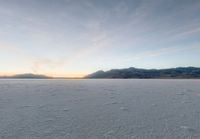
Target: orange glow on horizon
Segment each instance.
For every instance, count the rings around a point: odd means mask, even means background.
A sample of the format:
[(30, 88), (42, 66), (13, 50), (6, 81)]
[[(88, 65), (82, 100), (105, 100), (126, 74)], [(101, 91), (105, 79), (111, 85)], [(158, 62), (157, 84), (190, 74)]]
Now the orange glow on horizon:
[(1, 71), (0, 76), (13, 76), (17, 74), (24, 74), (31, 73), (32, 74), (43, 75), (51, 77), (56, 77), (71, 78), (82, 78), (86, 75), (88, 74), (85, 73), (75, 73), (65, 74), (61, 74), (57, 73), (59, 74), (53, 73), (39, 73), (25, 72), (16, 73), (12, 72), (4, 72), (6, 73), (2, 72)]

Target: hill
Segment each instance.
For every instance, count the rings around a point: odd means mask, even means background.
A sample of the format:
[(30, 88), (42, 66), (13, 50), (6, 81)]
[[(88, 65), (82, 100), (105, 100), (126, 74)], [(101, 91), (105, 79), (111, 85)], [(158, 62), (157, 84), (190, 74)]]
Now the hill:
[(52, 78), (44, 75), (40, 75), (36, 74), (27, 73), (25, 74), (17, 74), (13, 76), (1, 76), (0, 78), (4, 78), (9, 79), (11, 78), (14, 79), (12, 78), (17, 79), (47, 79)]

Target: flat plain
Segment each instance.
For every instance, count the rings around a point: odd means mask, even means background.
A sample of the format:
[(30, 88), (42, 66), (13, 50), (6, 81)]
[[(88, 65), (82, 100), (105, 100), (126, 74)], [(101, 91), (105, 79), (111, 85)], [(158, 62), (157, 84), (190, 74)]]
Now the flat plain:
[(91, 79), (69, 80), (53, 80), (6, 79), (0, 80), (0, 138), (3, 139), (200, 139), (200, 80), (166, 79)]

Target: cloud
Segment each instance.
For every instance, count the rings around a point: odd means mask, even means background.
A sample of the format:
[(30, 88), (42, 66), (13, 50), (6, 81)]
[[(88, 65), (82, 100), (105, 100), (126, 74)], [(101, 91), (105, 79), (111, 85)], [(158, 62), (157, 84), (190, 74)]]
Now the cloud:
[(191, 30), (184, 31), (176, 35), (178, 37), (185, 37), (198, 33), (200, 33), (200, 27), (196, 27), (198, 28), (189, 29)]
[(43, 71), (45, 69), (54, 70), (52, 69), (61, 68), (64, 66), (65, 62), (63, 60), (59, 60), (55, 61), (57, 60), (43, 59), (39, 59), (32, 62), (32, 70), (35, 74), (36, 73)]
[(6, 52), (6, 54), (9, 54), (7, 55), (13, 54), (19, 57), (23, 57), (27, 59), (31, 59), (32, 57), (30, 55), (29, 56), (25, 50), (12, 44), (8, 43), (1, 43), (0, 41), (0, 52)]
[(155, 57), (168, 54), (179, 52), (192, 50), (193, 49), (200, 49), (200, 44), (196, 44), (191, 46), (186, 46), (182, 47), (184, 46), (180, 47), (182, 46), (176, 47), (160, 48), (161, 49), (147, 51), (137, 54), (130, 58), (123, 60), (124, 62), (128, 62), (136, 60), (139, 60), (147, 58)]

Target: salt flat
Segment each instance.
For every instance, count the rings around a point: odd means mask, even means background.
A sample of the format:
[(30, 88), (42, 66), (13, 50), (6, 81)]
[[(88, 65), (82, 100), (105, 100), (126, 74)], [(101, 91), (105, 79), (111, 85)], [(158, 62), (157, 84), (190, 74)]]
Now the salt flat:
[(0, 80), (0, 139), (200, 139), (200, 80), (182, 80), (150, 79), (146, 80), (140, 79), (117, 79), (113, 80), (109, 79), (102, 79), (98, 80), (92, 79), (86, 80)]

